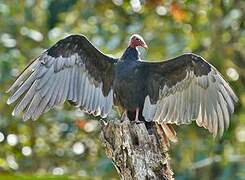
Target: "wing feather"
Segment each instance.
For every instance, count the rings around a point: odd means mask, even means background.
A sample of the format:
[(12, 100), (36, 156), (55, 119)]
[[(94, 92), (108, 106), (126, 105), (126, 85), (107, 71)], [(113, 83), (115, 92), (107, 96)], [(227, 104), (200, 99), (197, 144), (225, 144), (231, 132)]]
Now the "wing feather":
[(56, 99), (55, 104), (58, 104), (62, 102), (63, 100), (64, 92), (66, 84), (67, 79), (66, 78), (66, 73), (65, 75), (66, 70), (64, 70), (60, 76), (61, 80), (60, 78), (61, 83), (59, 88), (58, 90), (58, 94)]
[(27, 92), (24, 97), (18, 104), (14, 109), (12, 113), (13, 116), (17, 115), (26, 108), (31, 101), (32, 99), (32, 95), (33, 97), (35, 93), (36, 83), (37, 85), (36, 81)]
[(169, 115), (169, 119), (172, 123), (173, 121), (171, 120), (176, 119), (176, 113), (177, 107), (176, 109), (177, 103), (177, 96), (171, 96), (173, 101), (172, 100), (173, 105), (172, 112), (170, 116)]
[(224, 125), (224, 119), (221, 104), (220, 106), (220, 102), (218, 102), (217, 105), (218, 114), (219, 120), (219, 124), (218, 122), (219, 126), (219, 135), (222, 136), (225, 128)]
[[(31, 74), (27, 80), (23, 83), (21, 83), (23, 82), (19, 80), (17, 81), (21, 84), (17, 85), (18, 84), (14, 83), (12, 88), (9, 89), (14, 89), (16, 85), (17, 86), (20, 86), (20, 88), (19, 88), (15, 91), (14, 92), (12, 96), (8, 99), (7, 103), (10, 104), (14, 102), (27, 90), (28, 90), (28, 89), (35, 80), (36, 76), (38, 72), (36, 70), (35, 72)], [(22, 76), (19, 77), (22, 78)]]
[(82, 75), (82, 80), (79, 96), (79, 106), (82, 107), (83, 107), (85, 98), (86, 98), (85, 94), (86, 80), (87, 78), (85, 74)]
[(69, 69), (64, 69), (68, 72), (63, 72), (66, 74), (65, 77), (66, 75), (65, 79), (65, 83), (64, 92), (62, 96), (62, 102), (61, 100), (62, 104), (68, 97), (69, 87), (70, 82)]
[(227, 108), (227, 104), (224, 99), (221, 93), (219, 92), (218, 91), (220, 101), (220, 105), (223, 107), (221, 108), (223, 111), (223, 115), (225, 122), (225, 128), (226, 130), (229, 126), (229, 113)]
[(88, 78), (87, 75), (85, 79), (84, 92), (84, 97), (83, 95), (84, 99), (83, 97), (82, 107), (84, 107), (86, 104), (88, 97), (89, 99), (89, 95), (88, 92), (89, 94), (88, 87)]
[(221, 87), (221, 92), (225, 99), (228, 105), (230, 113), (233, 113), (234, 111), (234, 105), (231, 98), (225, 88), (223, 84), (221, 84), (220, 89)]
[(179, 116), (177, 117), (180, 117), (176, 120), (176, 124), (180, 124), (182, 120), (184, 112), (183, 114), (183, 105), (184, 101), (183, 96), (183, 92), (180, 92), (179, 95), (179, 103), (178, 101), (179, 105), (178, 103), (179, 108), (178, 106), (178, 112)]

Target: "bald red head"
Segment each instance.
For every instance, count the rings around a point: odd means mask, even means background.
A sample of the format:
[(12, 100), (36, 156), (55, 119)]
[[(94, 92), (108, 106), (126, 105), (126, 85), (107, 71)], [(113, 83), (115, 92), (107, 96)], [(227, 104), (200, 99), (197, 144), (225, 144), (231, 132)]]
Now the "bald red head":
[(129, 42), (129, 46), (133, 48), (135, 48), (139, 46), (144, 48), (148, 48), (148, 47), (145, 42), (143, 38), (139, 35), (137, 34), (133, 34), (135, 35), (132, 35)]

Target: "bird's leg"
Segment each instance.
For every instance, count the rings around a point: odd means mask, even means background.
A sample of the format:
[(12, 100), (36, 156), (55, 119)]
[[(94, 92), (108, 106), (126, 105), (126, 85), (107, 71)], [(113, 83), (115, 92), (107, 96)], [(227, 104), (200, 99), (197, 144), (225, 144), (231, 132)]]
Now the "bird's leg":
[(136, 108), (135, 121), (136, 123), (140, 123), (139, 118), (138, 120), (139, 114), (139, 108)]
[(127, 110), (125, 110), (122, 115), (121, 119), (124, 120), (124, 119), (128, 119), (127, 112)]

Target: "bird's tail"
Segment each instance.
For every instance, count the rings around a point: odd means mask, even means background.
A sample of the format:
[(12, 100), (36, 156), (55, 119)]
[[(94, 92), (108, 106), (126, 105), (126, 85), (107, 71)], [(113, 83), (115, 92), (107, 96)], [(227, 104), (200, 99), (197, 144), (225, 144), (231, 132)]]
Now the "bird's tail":
[(169, 140), (176, 143), (178, 141), (177, 139), (177, 135), (174, 129), (171, 124), (167, 124), (161, 123), (162, 124), (157, 123), (157, 127), (158, 133), (161, 137), (161, 140), (162, 138), (164, 144), (168, 147), (170, 146)]

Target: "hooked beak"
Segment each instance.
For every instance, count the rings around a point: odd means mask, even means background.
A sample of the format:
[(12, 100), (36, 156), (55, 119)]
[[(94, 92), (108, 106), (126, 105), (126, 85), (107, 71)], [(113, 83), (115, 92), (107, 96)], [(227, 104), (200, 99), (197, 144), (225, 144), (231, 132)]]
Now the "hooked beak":
[(142, 46), (143, 48), (148, 49), (148, 47), (145, 42)]

